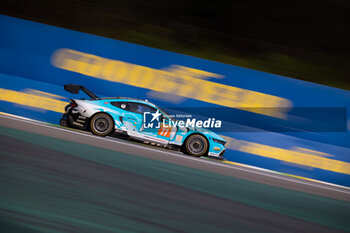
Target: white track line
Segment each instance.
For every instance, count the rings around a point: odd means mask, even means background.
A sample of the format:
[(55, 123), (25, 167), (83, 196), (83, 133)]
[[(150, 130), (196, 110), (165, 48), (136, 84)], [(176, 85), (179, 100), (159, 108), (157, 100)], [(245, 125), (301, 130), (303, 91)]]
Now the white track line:
[[(85, 132), (81, 132), (50, 125), (48, 123), (37, 121), (30, 119), (22, 117), (18, 117), (15, 115), (7, 115), (1, 114), (1, 116), (6, 118), (36, 125), (49, 128), (66, 132), (79, 135), (93, 138), (96, 140), (107, 141), (126, 145), (131, 146), (145, 150), (161, 152), (168, 155), (180, 157), (184, 159), (195, 161), (228, 168), (239, 170), (265, 176), (292, 182), (311, 186), (319, 188), (324, 189), (350, 194), (350, 187), (343, 186), (326, 182), (322, 182), (325, 186), (319, 184), (318, 181), (304, 181), (299, 178), (295, 177), (290, 177), (286, 175), (270, 170), (265, 169), (252, 166), (251, 168), (247, 169), (243, 166), (228, 164), (217, 162), (212, 161), (204, 159), (195, 158), (178, 153), (167, 151), (130, 143), (115, 139), (99, 137)], [(334, 189), (336, 188), (346, 189), (344, 190)], [(331, 186), (333, 187), (326, 187)]]

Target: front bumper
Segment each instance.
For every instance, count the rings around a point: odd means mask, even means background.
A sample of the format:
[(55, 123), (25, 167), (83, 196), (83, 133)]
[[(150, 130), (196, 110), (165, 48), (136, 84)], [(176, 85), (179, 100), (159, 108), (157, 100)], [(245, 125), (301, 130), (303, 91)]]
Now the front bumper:
[(223, 156), (226, 150), (224, 147), (220, 152), (208, 152), (208, 156), (210, 157), (214, 157), (219, 159), (223, 159)]

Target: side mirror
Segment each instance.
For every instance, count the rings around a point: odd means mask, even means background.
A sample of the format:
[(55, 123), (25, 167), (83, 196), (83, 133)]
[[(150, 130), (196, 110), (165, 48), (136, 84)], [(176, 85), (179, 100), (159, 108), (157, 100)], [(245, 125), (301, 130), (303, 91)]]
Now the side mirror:
[(67, 84), (65, 85), (64, 86), (64, 90), (65, 90), (73, 94), (78, 94), (81, 88), (79, 85), (71, 84)]

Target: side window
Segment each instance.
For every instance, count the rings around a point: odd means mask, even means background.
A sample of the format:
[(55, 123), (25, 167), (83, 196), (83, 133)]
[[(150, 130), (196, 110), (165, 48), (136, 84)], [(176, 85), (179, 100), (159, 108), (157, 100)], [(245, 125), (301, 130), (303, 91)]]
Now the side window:
[(132, 102), (128, 102), (127, 110), (131, 112), (137, 113), (141, 113), (139, 112), (138, 111), (137, 103)]
[(138, 110), (143, 114), (145, 112), (156, 112), (156, 109), (148, 105), (144, 104), (138, 104), (139, 106), (138, 105)]
[(126, 110), (137, 113), (142, 114), (145, 112), (155, 112), (156, 110), (156, 109), (150, 106), (140, 103), (129, 102), (128, 105), (128, 109)]
[(124, 110), (127, 110), (127, 103), (125, 102), (111, 102), (112, 105), (116, 107), (120, 108)]

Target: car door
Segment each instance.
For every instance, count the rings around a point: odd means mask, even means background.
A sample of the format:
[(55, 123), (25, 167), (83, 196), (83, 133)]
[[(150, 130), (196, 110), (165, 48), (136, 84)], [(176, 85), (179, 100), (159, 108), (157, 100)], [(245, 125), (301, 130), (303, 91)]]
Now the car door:
[(140, 105), (140, 103), (134, 102), (127, 102), (126, 104), (126, 108), (125, 108), (127, 112), (124, 114), (123, 119), (124, 124), (126, 127), (128, 132), (134, 132), (139, 133), (141, 129), (143, 121), (143, 116), (142, 109)]
[(118, 113), (116, 117), (116, 125), (118, 129), (123, 130), (130, 131), (134, 131), (138, 130), (137, 128), (138, 122), (139, 124), (138, 117), (134, 115), (136, 114), (128, 111), (128, 102), (124, 101), (114, 101), (110, 104), (114, 106), (117, 113)]
[(111, 102), (111, 103), (114, 107), (118, 108), (119, 117), (118, 119), (126, 129), (126, 131), (131, 132), (139, 132), (142, 126), (142, 114), (137, 105), (138, 104), (134, 102), (122, 101), (117, 101), (115, 102)]
[(150, 128), (142, 127), (141, 132), (148, 136), (152, 137), (155, 141), (163, 143), (168, 143), (168, 141), (173, 139), (175, 135), (177, 130), (177, 126), (172, 126), (170, 122), (171, 120), (159, 109), (155, 109), (151, 112), (148, 112), (152, 115), (158, 113), (160, 114), (159, 119), (159, 123), (153, 124), (153, 127)]

